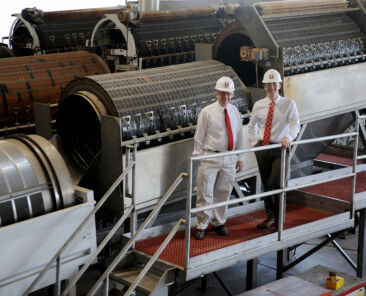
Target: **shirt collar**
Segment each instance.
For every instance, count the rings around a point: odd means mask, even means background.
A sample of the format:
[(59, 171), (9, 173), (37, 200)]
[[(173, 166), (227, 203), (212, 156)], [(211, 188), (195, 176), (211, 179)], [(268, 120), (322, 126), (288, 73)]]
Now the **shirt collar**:
[[(217, 100), (215, 103), (216, 104), (218, 109), (223, 112), (224, 112), (225, 108), (226, 107), (221, 106)], [(226, 108), (227, 110), (229, 108), (230, 102)]]
[[(280, 94), (276, 100), (274, 100), (275, 105), (277, 105), (281, 99), (282, 97), (281, 98)], [(272, 100), (269, 99), (268, 96), (266, 98), (268, 102), (268, 106), (270, 104)]]

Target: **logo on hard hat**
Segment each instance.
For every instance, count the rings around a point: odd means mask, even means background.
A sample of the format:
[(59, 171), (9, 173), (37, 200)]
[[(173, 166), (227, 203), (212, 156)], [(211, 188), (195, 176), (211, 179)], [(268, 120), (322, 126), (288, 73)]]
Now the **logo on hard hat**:
[(274, 75), (269, 75), (269, 79), (274, 79)]
[(226, 88), (229, 87), (229, 82), (226, 81), (224, 84), (224, 85)]

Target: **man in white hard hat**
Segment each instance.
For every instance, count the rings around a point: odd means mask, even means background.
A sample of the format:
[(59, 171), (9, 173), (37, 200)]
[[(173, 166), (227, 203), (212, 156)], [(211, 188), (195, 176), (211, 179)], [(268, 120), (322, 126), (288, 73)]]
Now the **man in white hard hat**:
[[(269, 69), (265, 74), (262, 82), (267, 95), (267, 97), (256, 102), (253, 107), (250, 121), (248, 125), (249, 137), (252, 146), (263, 146), (278, 143), (282, 143), (282, 149), (286, 149), (290, 147), (291, 143), (298, 135), (300, 128), (299, 114), (295, 102), (288, 98), (280, 96), (279, 92), (282, 80), (279, 72), (273, 69)], [(255, 153), (264, 189), (266, 191), (280, 188), (281, 150), (281, 148), (259, 151)], [(279, 197), (277, 195), (266, 197), (264, 200), (267, 219), (257, 225), (257, 229), (265, 229), (276, 225), (278, 220), (279, 202)]]
[[(232, 79), (228, 77), (222, 77), (217, 81), (215, 89), (217, 101), (214, 103), (203, 108), (199, 115), (194, 138), (194, 150), (193, 155), (203, 155), (212, 154), (234, 150), (244, 149), (244, 143), (241, 117), (237, 108), (230, 103), (234, 93), (234, 83)], [(235, 173), (242, 170), (243, 166), (242, 156), (230, 155), (200, 161), (198, 169), (197, 190), (197, 197), (196, 206), (199, 207), (225, 201), (229, 199), (234, 184)], [(197, 213), (196, 228), (194, 236), (197, 240), (202, 240), (205, 236), (210, 222), (212, 222), (212, 226), (211, 230), (222, 236), (228, 236), (228, 229), (225, 227), (227, 206), (212, 209)]]

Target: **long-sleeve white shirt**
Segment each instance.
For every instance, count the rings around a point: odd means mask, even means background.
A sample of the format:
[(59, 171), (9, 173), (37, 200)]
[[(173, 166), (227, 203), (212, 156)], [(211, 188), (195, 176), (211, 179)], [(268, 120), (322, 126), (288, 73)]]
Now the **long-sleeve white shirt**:
[[(204, 150), (217, 151), (223, 152), (228, 151), (228, 139), (224, 108), (217, 101), (203, 108), (198, 117), (197, 125), (194, 138), (194, 148), (193, 155), (201, 155)], [(233, 150), (240, 150), (245, 148), (244, 146), (243, 127), (240, 113), (234, 105), (228, 104), (227, 108), (232, 130), (233, 138), (234, 141)], [(243, 155), (239, 155), (239, 160), (243, 160)]]
[[(300, 130), (300, 123), (299, 114), (295, 102), (288, 98), (279, 96), (274, 102), (275, 103), (272, 124), (270, 142), (273, 143), (279, 143), (286, 136), (291, 142), (296, 138)], [(263, 139), (268, 111), (271, 101), (268, 97), (260, 100), (255, 103), (252, 112), (250, 121), (248, 125), (249, 139), (253, 147), (258, 141), (263, 140)]]

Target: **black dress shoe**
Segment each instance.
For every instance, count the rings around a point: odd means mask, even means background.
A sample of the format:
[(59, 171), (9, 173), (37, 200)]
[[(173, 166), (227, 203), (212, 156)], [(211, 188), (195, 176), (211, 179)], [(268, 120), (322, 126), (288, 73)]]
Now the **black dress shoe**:
[(228, 229), (223, 225), (218, 225), (220, 226), (213, 226), (211, 229), (217, 233), (218, 235), (223, 236), (227, 236), (229, 233)]
[(196, 231), (194, 233), (194, 238), (197, 240), (203, 240), (205, 236), (206, 233), (205, 229), (196, 229)]
[(274, 218), (267, 218), (267, 219), (257, 225), (257, 229), (267, 229), (276, 225), (275, 220)]

